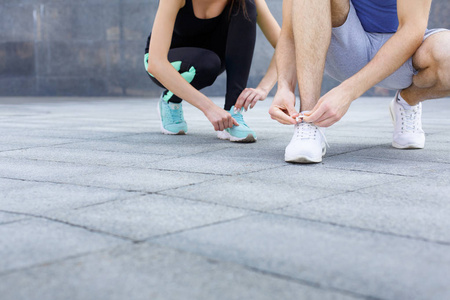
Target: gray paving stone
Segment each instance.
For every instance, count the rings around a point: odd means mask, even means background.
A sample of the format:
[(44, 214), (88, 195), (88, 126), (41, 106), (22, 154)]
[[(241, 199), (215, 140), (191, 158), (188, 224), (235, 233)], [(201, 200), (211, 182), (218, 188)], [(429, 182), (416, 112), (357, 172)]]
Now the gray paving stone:
[(1, 194), (0, 192), (0, 197), (6, 192), (10, 190), (14, 190), (18, 188), (25, 188), (33, 185), (34, 183), (21, 180), (14, 180), (10, 179), (0, 178), (0, 188)]
[(16, 222), (0, 226), (0, 257), (5, 258), (0, 260), (0, 275), (6, 274), (12, 271), (52, 262), (77, 255), (84, 254), (113, 247), (125, 243), (120, 239), (105, 235), (88, 231), (84, 229), (46, 220), (36, 219)]
[(73, 185), (52, 183), (40, 183), (21, 181), (15, 181), (15, 188), (11, 188), (5, 191), (0, 194), (0, 210), (36, 215), (48, 215), (55, 210), (68, 210), (85, 206), (122, 199), (129, 198), (140, 194), (117, 190), (113, 190), (91, 187), (86, 187)]
[[(304, 193), (301, 188), (305, 186), (315, 187), (323, 189), (331, 189), (335, 191), (350, 191), (400, 180), (405, 177), (400, 176), (384, 174), (369, 173), (361, 171), (348, 169), (338, 170), (327, 167), (329, 163), (325, 162), (321, 165), (313, 165), (287, 164), (281, 168), (264, 170), (241, 176), (241, 178), (245, 178), (262, 181), (270, 181), (274, 187), (278, 184), (283, 184), (290, 183), (297, 193)], [(340, 159), (333, 157), (328, 160)], [(310, 199), (317, 199), (317, 197), (313, 197)]]
[(262, 215), (249, 217), (231, 222), (190, 231), (154, 240), (159, 244), (206, 256), (214, 259), (236, 263), (300, 280), (313, 283), (324, 288), (331, 288), (382, 299), (445, 299), (450, 297), (450, 290), (447, 279), (450, 275), (450, 247), (442, 245), (392, 236), (293, 219), (288, 219), (282, 216)]
[(236, 218), (250, 214), (248, 211), (194, 201), (158, 195), (149, 195), (141, 197), (111, 202), (70, 211), (60, 211), (52, 213), (52, 218), (75, 224), (104, 232), (108, 232), (117, 235), (127, 237), (134, 240), (143, 240), (149, 237), (171, 233)]
[[(212, 151), (225, 148), (229, 146), (228, 144), (216, 140), (215, 136), (201, 137), (202, 142), (198, 143), (194, 143), (194, 141), (190, 135), (184, 136), (167, 136), (155, 131), (147, 135), (147, 140), (144, 142), (136, 142), (127, 140), (124, 138), (108, 140), (83, 142), (72, 144), (63, 145), (59, 148), (66, 149), (82, 149), (119, 152), (134, 153), (138, 153), (151, 155), (155, 154), (160, 155), (187, 155)], [(191, 143), (188, 147), (183, 144), (188, 141)]]
[(352, 155), (360, 157), (391, 159), (399, 161), (400, 160), (407, 160), (417, 162), (423, 162), (446, 163), (450, 169), (450, 156), (448, 150), (449, 145), (446, 145), (442, 143), (434, 143), (430, 148), (426, 147), (425, 149), (411, 150), (401, 150), (388, 146), (375, 147), (368, 149), (362, 149), (358, 151), (352, 152)]
[(450, 246), (450, 221), (448, 217), (450, 213), (450, 186), (448, 181), (422, 178), (408, 178), (395, 182), (388, 182), (382, 185), (365, 188), (357, 191), (332, 196), (288, 207), (276, 212), (287, 215), (329, 223), (384, 232), (442, 243)]
[(0, 226), (8, 223), (15, 222), (21, 220), (28, 218), (20, 215), (9, 213), (1, 212), (0, 210)]
[(350, 170), (374, 173), (409, 176), (428, 176), (431, 174), (444, 172), (449, 169), (448, 164), (428, 162), (425, 164), (419, 164), (415, 161), (411, 160), (411, 161), (392, 159), (381, 157), (375, 158), (369, 157), (356, 156), (352, 153), (335, 156), (329, 158), (325, 156), (323, 162), (323, 166), (326, 168), (344, 170)]
[(210, 181), (220, 177), (219, 175), (201, 174), (183, 172), (130, 168), (105, 168), (98, 167), (98, 171), (94, 173), (85, 174), (82, 176), (73, 177), (70, 179), (72, 183), (91, 186), (136, 191), (155, 192), (162, 191), (184, 186)]
[(231, 151), (228, 149), (219, 150), (212, 153), (202, 153), (195, 155), (175, 159), (165, 160), (161, 160), (157, 162), (153, 162), (148, 165), (149, 168), (179, 171), (186, 171), (208, 173), (226, 175), (235, 175), (248, 173), (284, 165), (285, 162), (267, 159), (263, 159), (259, 156), (244, 156), (228, 155)]
[[(446, 278), (450, 278), (449, 235), (448, 230), (450, 171), (448, 158), (450, 101), (447, 99), (425, 102), (423, 122), (427, 137), (426, 149), (418, 151), (399, 151), (391, 148), (392, 125), (388, 111), (389, 98), (363, 98), (355, 101), (343, 120), (325, 131), (330, 145), (322, 164), (294, 165), (284, 163), (284, 151), (292, 136), (293, 128), (270, 120), (268, 113), (271, 98), (244, 114), (246, 122), (258, 133), (258, 143), (242, 145), (219, 140), (204, 114), (189, 104), (183, 105), (190, 132), (185, 136), (167, 136), (160, 133), (158, 117), (155, 110), (157, 99), (83, 98), (0, 98), (0, 219), (0, 296), (7, 299), (256, 299), (450, 299), (450, 293)], [(83, 78), (87, 93), (95, 84), (104, 89), (105, 82)], [(109, 54), (117, 55), (121, 46), (108, 41)], [(57, 80), (45, 78), (36, 83), (44, 89)], [(134, 61), (125, 68), (125, 77), (133, 72)], [(135, 244), (130, 239), (149, 239), (144, 243)], [(221, 107), (224, 98), (212, 98)], [(113, 56), (112, 69), (120, 69)], [(65, 86), (69, 79), (64, 78), (58, 81)], [(125, 47), (134, 48), (136, 43), (132, 41)], [(124, 20), (132, 26), (136, 20)], [(154, 246), (156, 242), (169, 248)]]
[(69, 163), (61, 163), (21, 159), (17, 159), (4, 157), (0, 157), (0, 178), (20, 179), (24, 180), (35, 181), (64, 182), (69, 182), (71, 177), (76, 176), (80, 176), (97, 170), (93, 167), (85, 166)]
[(41, 147), (37, 148), (27, 149), (0, 153), (0, 157), (9, 157), (17, 159), (26, 159), (44, 161), (76, 163), (80, 165), (109, 166), (147, 168), (151, 163), (156, 161), (167, 160), (174, 157), (164, 155), (152, 154), (152, 155), (141, 153), (130, 153), (106, 151), (101, 151), (85, 149), (64, 149), (53, 147)]
[(30, 137), (25, 138), (19, 135), (10, 136), (12, 135), (3, 136), (3, 142), (0, 146), (0, 151), (3, 151), (19, 149), (34, 147), (48, 146), (52, 146), (62, 144), (71, 143), (75, 140), (72, 139), (58, 138)]
[(344, 300), (359, 299), (352, 296), (315, 287), (254, 271), (238, 265), (213, 261), (199, 256), (149, 244), (127, 246), (106, 252), (89, 255), (41, 267), (34, 268), (0, 277), (0, 292), (4, 300), (46, 300), (69, 298), (74, 300), (107, 299), (133, 299), (174, 300), (185, 299), (208, 300), (214, 299), (232, 300), (251, 299), (266, 300), (279, 299)]
[(128, 133), (116, 132), (110, 132), (107, 130), (103, 130), (93, 131), (92, 129), (86, 130), (77, 130), (56, 128), (51, 130), (45, 129), (32, 129), (28, 128), (22, 128), (24, 129), (11, 128), (0, 130), (0, 134), (9, 134), (22, 137), (22, 139), (26, 139), (29, 137), (54, 138), (73, 139), (76, 141), (79, 140), (87, 140), (98, 139), (113, 138)]
[[(280, 180), (272, 180), (273, 176), (262, 179), (249, 176), (235, 176), (218, 179), (212, 182), (207, 182), (194, 185), (169, 190), (162, 192), (163, 194), (204, 201), (224, 205), (261, 211), (271, 210), (296, 203), (300, 203), (341, 193), (343, 191), (330, 188), (308, 186), (299, 181), (289, 180), (284, 181)], [(274, 173), (282, 174), (283, 167)]]

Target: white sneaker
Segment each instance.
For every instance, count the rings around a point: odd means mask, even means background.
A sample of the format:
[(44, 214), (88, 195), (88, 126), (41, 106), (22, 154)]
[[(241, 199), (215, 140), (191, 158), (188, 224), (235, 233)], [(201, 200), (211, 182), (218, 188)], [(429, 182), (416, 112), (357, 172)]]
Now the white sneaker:
[(421, 103), (414, 106), (407, 106), (398, 102), (399, 90), (396, 94), (389, 107), (394, 126), (392, 146), (401, 149), (420, 149), (424, 148), (425, 140), (425, 135), (422, 129), (421, 114), (422, 116), (422, 107)]
[(304, 122), (296, 123), (294, 134), (290, 142), (285, 151), (285, 162), (304, 163), (318, 163), (322, 161), (322, 157), (326, 152), (326, 143), (324, 135), (321, 128), (316, 126), (313, 124)]

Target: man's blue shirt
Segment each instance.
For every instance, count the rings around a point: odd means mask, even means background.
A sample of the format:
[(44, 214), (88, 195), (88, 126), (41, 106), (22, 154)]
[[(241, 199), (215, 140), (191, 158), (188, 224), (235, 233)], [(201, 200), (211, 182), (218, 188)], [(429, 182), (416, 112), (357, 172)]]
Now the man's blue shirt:
[(397, 11), (397, 0), (352, 0), (353, 5), (361, 22), (362, 25), (366, 32), (383, 33), (393, 33), (397, 31), (399, 25)]

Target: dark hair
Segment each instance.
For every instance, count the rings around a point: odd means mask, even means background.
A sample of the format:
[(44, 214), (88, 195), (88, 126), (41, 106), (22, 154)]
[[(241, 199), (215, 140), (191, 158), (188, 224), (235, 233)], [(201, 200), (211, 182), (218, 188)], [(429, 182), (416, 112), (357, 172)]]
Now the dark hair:
[(245, 18), (249, 19), (249, 16), (247, 10), (246, 4), (246, 0), (231, 0), (230, 11), (230, 16), (233, 10), (234, 5), (239, 5), (238, 9), (237, 10), (237, 14), (242, 8)]

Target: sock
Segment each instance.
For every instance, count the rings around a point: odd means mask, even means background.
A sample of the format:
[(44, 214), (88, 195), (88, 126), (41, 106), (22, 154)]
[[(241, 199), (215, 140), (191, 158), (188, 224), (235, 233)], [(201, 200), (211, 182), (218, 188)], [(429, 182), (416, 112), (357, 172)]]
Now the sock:
[(174, 96), (170, 91), (166, 90), (163, 95), (163, 100), (164, 100), (169, 103), (174, 103), (178, 104), (182, 102), (182, 100), (177, 97)]

